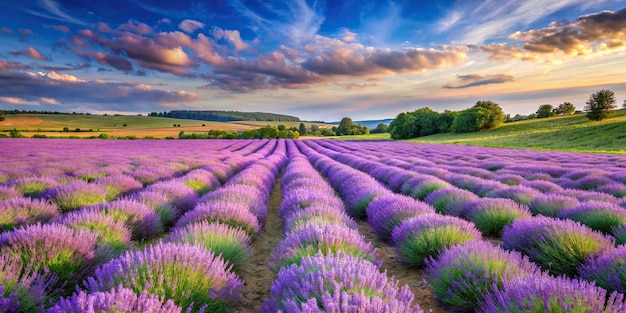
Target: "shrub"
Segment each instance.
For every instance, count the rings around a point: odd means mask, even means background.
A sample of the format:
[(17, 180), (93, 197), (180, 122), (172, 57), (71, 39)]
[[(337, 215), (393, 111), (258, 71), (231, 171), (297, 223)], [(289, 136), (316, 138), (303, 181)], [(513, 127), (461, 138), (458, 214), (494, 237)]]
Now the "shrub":
[(592, 283), (581, 280), (571, 280), (565, 277), (554, 277), (547, 275), (518, 276), (502, 283), (502, 288), (493, 290), (492, 294), (487, 295), (480, 304), (477, 312), (578, 312), (582, 313), (603, 312), (623, 312), (626, 308), (623, 302), (623, 295), (613, 294), (607, 299), (607, 293), (604, 289), (597, 287)]
[(474, 310), (487, 294), (502, 287), (502, 282), (517, 276), (524, 276), (535, 275), (540, 272), (539, 268), (534, 264), (517, 252), (506, 251), (494, 246), (490, 242), (480, 241), (470, 241), (463, 244), (455, 245), (443, 250), (436, 259), (431, 258), (426, 261), (427, 267), (425, 274), (428, 282), (437, 299), (443, 304), (458, 310), (467, 311)]
[(317, 206), (326, 206), (339, 209), (340, 210), (344, 210), (343, 202), (332, 193), (319, 192), (318, 190), (306, 188), (303, 188), (286, 193), (283, 193), (283, 198), (279, 210), (280, 216), (284, 219), (295, 213), (307, 208)]
[(364, 237), (356, 230), (343, 225), (323, 225), (309, 224), (299, 228), (297, 232), (288, 233), (282, 241), (280, 245), (273, 250), (270, 257), (269, 266), (273, 271), (277, 272), (282, 268), (294, 264), (299, 264), (303, 257), (322, 253), (326, 255), (339, 253), (338, 251), (354, 256), (363, 258), (369, 261), (376, 261), (376, 251), (372, 244), (366, 241)]
[(14, 228), (25, 225), (34, 224), (38, 222), (45, 223), (51, 220), (59, 214), (57, 205), (38, 199), (26, 198), (12, 198), (10, 199), (0, 201), (0, 232), (7, 230), (11, 230)]
[(177, 244), (171, 243), (158, 243), (141, 250), (128, 251), (120, 257), (96, 269), (94, 276), (88, 278), (84, 284), (90, 293), (106, 291), (119, 285), (133, 290), (137, 295), (145, 291), (158, 296), (162, 299), (171, 299), (177, 305), (184, 309), (189, 308), (195, 311), (204, 308), (206, 312), (227, 312), (230, 305), (239, 300), (243, 283), (234, 273), (230, 272), (228, 266), (221, 257), (200, 245)]
[(0, 200), (4, 200), (14, 198), (18, 198), (23, 196), (22, 192), (21, 192), (14, 187), (4, 186), (0, 185)]
[(488, 193), (486, 196), (492, 198), (504, 198), (511, 199), (519, 203), (527, 206), (530, 205), (531, 201), (538, 196), (542, 194), (533, 188), (521, 186), (516, 186), (500, 189), (498, 189)]
[(561, 220), (540, 216), (529, 219), (519, 219), (503, 229), (502, 236), (502, 245), (504, 249), (520, 251), (554, 275), (564, 274), (572, 277), (576, 275), (578, 267), (584, 262), (586, 258), (593, 257), (609, 252), (614, 248), (614, 239), (604, 235), (574, 221), (568, 220)]
[(103, 202), (105, 201), (107, 190), (103, 187), (95, 184), (91, 184), (83, 181), (77, 181), (69, 184), (47, 189), (42, 196), (43, 198), (47, 198), (56, 203), (63, 212), (71, 211), (90, 205)]
[(574, 182), (574, 188), (589, 191), (593, 191), (605, 185), (614, 183), (610, 178), (602, 176), (594, 175), (589, 175), (579, 179)]
[(36, 198), (41, 196), (46, 189), (55, 187), (60, 184), (51, 178), (41, 177), (28, 177), (26, 178), (21, 178), (17, 179), (11, 183), (13, 186), (23, 193), (24, 196), (28, 197), (32, 197)]
[(176, 180), (169, 180), (155, 183), (146, 188), (146, 190), (158, 192), (164, 194), (168, 201), (170, 203), (180, 211), (185, 212), (192, 209), (198, 201), (198, 197), (195, 191), (191, 187), (187, 186), (184, 182)]
[(580, 222), (580, 223), (589, 227), (594, 230), (609, 234), (612, 228), (620, 225), (626, 222), (626, 210), (614, 204), (603, 202), (591, 201), (587, 201), (575, 207), (564, 209), (559, 212), (558, 217), (565, 218)]
[(533, 181), (525, 181), (520, 184), (524, 186), (532, 188), (544, 193), (561, 191), (563, 189), (562, 187), (558, 185), (548, 181), (535, 180)]
[(25, 264), (32, 264), (29, 274), (43, 271), (46, 267), (59, 278), (59, 282), (55, 285), (56, 289), (66, 282), (66, 288), (71, 289), (84, 278), (85, 274), (91, 272), (93, 268), (103, 257), (103, 251), (98, 249), (98, 235), (88, 231), (76, 231), (59, 224), (50, 224), (44, 225), (36, 224), (0, 234), (0, 255), (15, 255)]
[(431, 193), (437, 190), (445, 188), (450, 188), (451, 186), (450, 184), (440, 179), (432, 177), (434, 178), (427, 179), (416, 185), (411, 189), (410, 194), (413, 198), (421, 200), (425, 198)]
[(616, 108), (616, 101), (614, 92), (606, 89), (602, 89), (590, 95), (585, 107), (584, 106), (584, 111), (587, 112), (586, 117), (591, 120), (598, 121), (609, 117), (613, 114), (612, 110)]
[(447, 188), (443, 189), (440, 189), (432, 193), (423, 200), (434, 207), (435, 207), (436, 211), (443, 214), (460, 217), (464, 216), (464, 207), (469, 203), (478, 199), (479, 197), (468, 191), (455, 188)]
[(171, 234), (167, 237), (167, 241), (177, 243), (200, 244), (212, 251), (216, 254), (221, 255), (224, 260), (233, 265), (233, 270), (238, 271), (252, 256), (251, 242), (250, 237), (246, 232), (239, 228), (233, 228), (227, 225), (214, 222), (201, 221), (197, 223), (187, 224), (186, 226), (174, 229)]
[(359, 228), (355, 221), (348, 216), (343, 209), (326, 206), (312, 206), (307, 208), (297, 211), (289, 215), (284, 221), (285, 233), (290, 233), (309, 223), (314, 223), (320, 225), (336, 224), (343, 225), (354, 229)]
[(163, 226), (170, 226), (180, 217), (181, 213), (179, 210), (172, 205), (164, 194), (154, 191), (143, 191), (139, 193), (130, 196), (126, 199), (138, 201), (152, 208), (159, 217)]
[(621, 183), (608, 183), (604, 185), (597, 188), (596, 191), (609, 194), (616, 197), (621, 198), (626, 198), (626, 185)]
[(76, 231), (85, 230), (97, 234), (99, 243), (100, 242), (109, 248), (110, 255), (115, 256), (119, 255), (125, 250), (129, 248), (131, 244), (131, 230), (121, 221), (115, 220), (114, 217), (106, 215), (104, 211), (97, 209), (84, 209), (66, 213), (54, 221), (57, 223), (62, 224)]
[(410, 197), (394, 194), (381, 196), (371, 201), (366, 210), (368, 222), (376, 234), (382, 239), (386, 240), (390, 238), (392, 232), (396, 225), (409, 218), (428, 213), (433, 213), (434, 209), (430, 206), (417, 201)]
[(217, 222), (228, 225), (234, 228), (242, 228), (249, 236), (254, 237), (261, 229), (260, 225), (256, 217), (245, 207), (239, 204), (222, 201), (208, 201), (210, 202), (201, 203), (192, 210), (184, 214), (176, 223), (176, 227), (182, 227), (188, 224), (202, 221), (204, 220), (210, 223), (213, 222)]
[(201, 169), (197, 169), (192, 171), (191, 171), (181, 178), (184, 183), (191, 188), (200, 196), (201, 196), (209, 192), (222, 185), (219, 181), (211, 172)]
[(587, 280), (593, 281), (599, 286), (611, 292), (616, 291), (623, 294), (626, 290), (626, 267), (624, 266), (626, 263), (626, 246), (622, 245), (613, 251), (602, 255), (596, 258), (589, 258), (579, 269), (580, 277)]
[(539, 214), (550, 217), (557, 217), (558, 213), (563, 209), (576, 206), (579, 204), (579, 201), (575, 198), (557, 194), (544, 194), (536, 197), (532, 200), (529, 206), (533, 214)]
[(370, 202), (375, 198), (389, 193), (390, 192), (378, 184), (374, 185), (356, 183), (348, 186), (342, 185), (340, 192), (346, 203), (347, 207), (347, 211), (350, 216), (356, 219), (364, 218), (366, 209)]
[(294, 264), (281, 270), (270, 288), (270, 296), (264, 303), (261, 311), (265, 313), (284, 312), (376, 312), (384, 313), (403, 312), (423, 312), (417, 304), (413, 310), (410, 306), (414, 296), (406, 285), (399, 289), (397, 281), (387, 277), (386, 273), (381, 273), (375, 265), (368, 261), (339, 251), (337, 255), (325, 255), (321, 253), (303, 258), (299, 265)]
[(481, 240), (481, 234), (472, 223), (466, 221), (456, 217), (436, 214), (426, 214), (408, 219), (400, 223), (393, 231), (391, 236), (391, 240), (399, 256), (402, 263), (408, 266), (422, 267), (428, 257), (434, 257), (445, 248), (455, 244), (460, 244), (472, 240)]
[(615, 239), (617, 245), (621, 245), (626, 243), (626, 224), (621, 224), (621, 225), (613, 227), (611, 231), (611, 233)]
[(525, 180), (522, 176), (514, 174), (502, 174), (494, 177), (494, 180), (498, 181), (507, 185), (512, 186), (520, 185)]
[(55, 291), (49, 288), (57, 282), (56, 276), (51, 274), (44, 270), (42, 274), (32, 268), (33, 263), (25, 263), (18, 257), (11, 256), (8, 254), (0, 254), (0, 312), (35, 312), (41, 309), (44, 304), (48, 299), (50, 294)]
[(82, 290), (67, 298), (61, 298), (60, 301), (47, 311), (47, 313), (71, 313), (94, 312), (148, 312), (171, 313), (179, 313), (183, 310), (171, 300), (167, 300), (164, 304), (157, 295), (150, 294), (146, 291), (142, 291), (138, 296), (133, 290), (119, 286), (116, 288), (112, 288), (108, 291), (96, 292), (88, 294)]
[(143, 187), (142, 183), (130, 176), (126, 175), (118, 174), (104, 177), (96, 179), (94, 183), (105, 187), (107, 191), (105, 199), (108, 201), (112, 201), (122, 195), (131, 193), (139, 190)]
[(157, 213), (150, 207), (138, 201), (127, 199), (118, 200), (101, 204), (89, 209), (104, 211), (106, 215), (114, 218), (114, 220), (124, 223), (132, 232), (133, 239), (146, 239), (151, 238), (160, 234), (163, 232), (163, 226)]
[(469, 203), (464, 209), (466, 218), (473, 222), (476, 226), (483, 234), (497, 236), (501, 234), (503, 227), (510, 224), (517, 219), (523, 219), (530, 218), (531, 214), (527, 206), (521, 205), (510, 199), (495, 199), (485, 198)]

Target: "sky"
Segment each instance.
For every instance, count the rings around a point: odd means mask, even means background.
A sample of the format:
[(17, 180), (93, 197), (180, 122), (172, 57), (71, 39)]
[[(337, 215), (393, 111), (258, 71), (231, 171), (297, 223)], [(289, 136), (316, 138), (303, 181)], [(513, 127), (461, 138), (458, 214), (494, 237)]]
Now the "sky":
[(37, 110), (92, 113), (144, 114), (178, 109), (193, 110), (230, 110), (287, 114), (306, 120), (337, 121), (346, 116), (356, 120), (394, 118), (398, 113), (429, 107), (436, 111), (466, 109), (480, 100), (494, 100), (509, 114), (531, 114), (542, 104), (558, 105), (568, 100), (581, 111), (590, 94), (601, 89), (609, 89), (615, 92), (620, 108), (626, 96), (626, 0), (480, 0), (439, 1), (349, 0), (279, 0), (186, 1), (111, 0), (95, 1), (73, 0), (22, 0), (0, 2), (0, 109)]

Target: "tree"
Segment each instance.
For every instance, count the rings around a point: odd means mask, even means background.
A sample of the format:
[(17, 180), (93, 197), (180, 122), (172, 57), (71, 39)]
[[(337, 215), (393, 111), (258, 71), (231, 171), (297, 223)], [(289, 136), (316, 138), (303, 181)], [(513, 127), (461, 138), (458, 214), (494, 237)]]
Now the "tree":
[(468, 109), (461, 111), (457, 117), (455, 118), (451, 127), (452, 131), (456, 133), (466, 133), (479, 131), (484, 126), (486, 122), (486, 118), (489, 114), (485, 108), (479, 107), (473, 107)]
[(439, 113), (434, 111), (428, 107), (424, 107), (417, 110), (413, 113), (415, 117), (415, 121), (417, 125), (417, 130), (418, 136), (426, 136), (437, 133), (439, 131), (438, 127)]
[(305, 124), (304, 123), (300, 123), (298, 132), (300, 133), (298, 134), (303, 136), (307, 134), (307, 129)]
[(545, 118), (554, 116), (556, 113), (557, 112), (553, 112), (553, 106), (549, 104), (543, 104), (545, 105), (541, 105), (536, 112), (537, 119), (538, 118)]
[(506, 116), (499, 105), (491, 101), (478, 101), (474, 107), (475, 108), (482, 108), (486, 110), (484, 113), (485, 114), (484, 118), (485, 120), (483, 124), (480, 129), (481, 130), (492, 129), (497, 128), (503, 124), (506, 119)]
[(418, 132), (416, 122), (415, 116), (411, 113), (401, 113), (389, 124), (389, 132), (392, 139), (405, 139), (417, 137)]
[(6, 119), (6, 115), (4, 113), (0, 113), (0, 122), (5, 120)]
[(556, 108), (554, 109), (556, 114), (561, 115), (569, 115), (574, 114), (574, 113), (576, 110), (575, 106), (571, 103), (569, 102), (565, 102), (561, 104)]
[(388, 131), (389, 126), (383, 123), (379, 123), (375, 129), (371, 130), (371, 132), (372, 134), (377, 133), (387, 133)]
[(606, 89), (602, 89), (590, 95), (588, 100), (584, 109), (586, 113), (587, 111), (586, 117), (591, 120), (598, 121), (607, 118), (611, 116), (613, 112), (611, 110), (616, 108), (616, 100), (614, 92)]
[(281, 124), (282, 125), (277, 125), (277, 129), (280, 131), (284, 131), (286, 130), (286, 126)]
[(437, 123), (439, 131), (439, 132), (444, 133), (449, 132), (451, 131), (451, 127), (455, 118), (459, 115), (459, 112), (448, 110), (444, 110), (444, 112), (440, 114)]
[(351, 130), (354, 126), (352, 119), (348, 117), (344, 117), (340, 122), (339, 126), (337, 128), (336, 134), (340, 136), (343, 135), (350, 135)]

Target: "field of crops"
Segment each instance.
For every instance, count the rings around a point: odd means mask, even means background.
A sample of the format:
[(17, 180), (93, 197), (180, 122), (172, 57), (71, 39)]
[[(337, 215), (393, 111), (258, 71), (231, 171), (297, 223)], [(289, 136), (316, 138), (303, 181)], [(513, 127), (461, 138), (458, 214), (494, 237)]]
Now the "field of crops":
[(626, 156), (530, 151), (400, 142), (304, 140), (197, 140), (153, 141), (0, 139), (0, 282), (0, 312), (427, 312), (625, 312), (626, 262), (626, 194)]

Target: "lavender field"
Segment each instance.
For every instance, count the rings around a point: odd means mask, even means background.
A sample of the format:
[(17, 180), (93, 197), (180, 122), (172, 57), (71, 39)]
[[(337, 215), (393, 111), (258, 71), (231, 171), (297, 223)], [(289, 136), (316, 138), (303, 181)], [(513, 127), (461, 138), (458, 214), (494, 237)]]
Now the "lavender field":
[(626, 156), (531, 151), (401, 142), (306, 140), (209, 140), (129, 141), (0, 139), (0, 302), (1, 312), (428, 312), (626, 312), (626, 177)]

